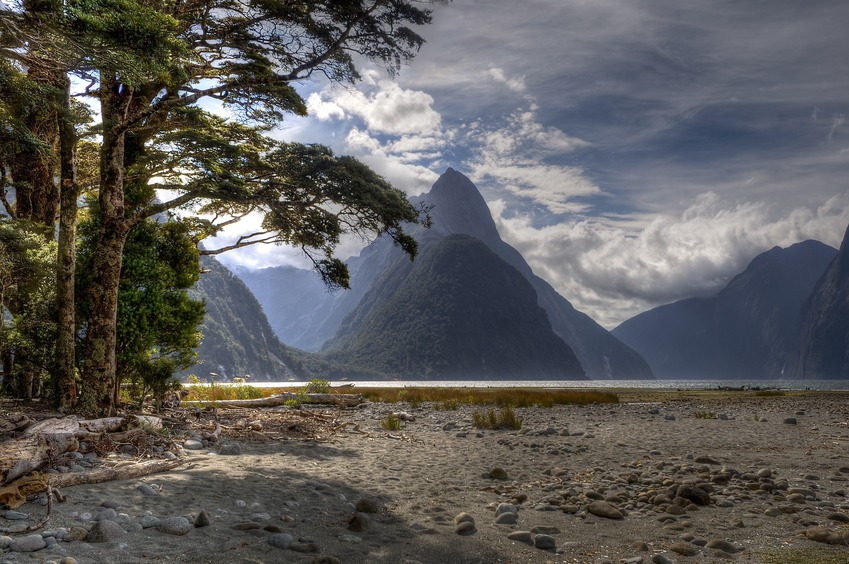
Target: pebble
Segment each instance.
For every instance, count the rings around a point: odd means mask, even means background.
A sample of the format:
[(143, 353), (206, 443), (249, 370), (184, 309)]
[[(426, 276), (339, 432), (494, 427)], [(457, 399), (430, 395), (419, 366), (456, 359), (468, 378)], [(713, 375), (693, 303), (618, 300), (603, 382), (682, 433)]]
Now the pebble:
[(813, 526), (805, 530), (805, 537), (810, 540), (823, 543), (835, 545), (842, 545), (846, 543), (842, 535), (825, 527), (819, 526)]
[(197, 528), (208, 526), (211, 524), (211, 519), (208, 512), (203, 508), (198, 514), (194, 520), (193, 526)]
[(731, 543), (725, 540), (718, 539), (714, 539), (709, 541), (706, 545), (706, 547), (712, 549), (716, 549), (729, 554), (734, 554), (740, 551), (742, 549), (739, 549)]
[(198, 440), (194, 439), (188, 439), (183, 443), (183, 447), (188, 450), (200, 450), (204, 448), (202, 442)]
[(119, 524), (114, 521), (108, 520), (96, 521), (84, 539), (90, 543), (103, 543), (113, 541), (127, 533), (124, 530)]
[(554, 526), (544, 526), (540, 525), (532, 528), (531, 532), (536, 535), (552, 535), (561, 534), (561, 530)]
[(9, 511), (0, 512), (0, 515), (9, 520), (25, 520), (30, 516), (26, 513), (21, 512), (12, 510), (7, 510)]
[(468, 521), (462, 521), (456, 525), (455, 529), (455, 533), (459, 535), (466, 536), (474, 534), (476, 531), (475, 523)]
[(507, 539), (519, 542), (532, 543), (533, 541), (533, 534), (529, 531), (513, 531), (507, 535)]
[(12, 551), (25, 553), (34, 552), (44, 548), (48, 545), (40, 534), (34, 534), (23, 537), (13, 539), (9, 544), (8, 548), (12, 550)]
[(586, 508), (589, 512), (596, 516), (610, 519), (619, 520), (624, 518), (622, 512), (607, 502), (601, 501), (594, 501)]
[(359, 512), (355, 512), (351, 518), (348, 523), (348, 529), (354, 532), (362, 532), (368, 529), (370, 525), (370, 518), (365, 513)]
[(490, 478), (497, 480), (508, 480), (508, 474), (504, 469), (499, 467), (494, 467), (489, 473)]
[(512, 525), (518, 523), (518, 515), (515, 513), (506, 512), (501, 514), (496, 517), (495, 522), (497, 524), (508, 525)]
[(695, 556), (698, 552), (698, 548), (695, 546), (687, 542), (676, 542), (669, 546), (669, 550), (678, 554), (685, 556)]
[(518, 514), (518, 508), (516, 505), (508, 503), (499, 503), (495, 510), (496, 517), (502, 515), (500, 514), (507, 513)]
[(284, 533), (278, 533), (270, 536), (267, 541), (271, 546), (285, 550), (289, 549), (292, 544), (294, 539), (291, 535)]
[(150, 497), (156, 497), (162, 495), (148, 484), (140, 484), (137, 489), (142, 495)]
[(543, 550), (552, 550), (556, 548), (556, 540), (552, 536), (545, 534), (536, 534), (533, 538), (533, 543), (535, 548)]
[(160, 532), (177, 536), (187, 535), (194, 527), (194, 525), (188, 518), (181, 516), (172, 516), (161, 519), (155, 527), (156, 530)]
[(663, 554), (657, 554), (652, 557), (652, 562), (655, 564), (674, 564), (674, 561), (670, 559), (670, 558)]

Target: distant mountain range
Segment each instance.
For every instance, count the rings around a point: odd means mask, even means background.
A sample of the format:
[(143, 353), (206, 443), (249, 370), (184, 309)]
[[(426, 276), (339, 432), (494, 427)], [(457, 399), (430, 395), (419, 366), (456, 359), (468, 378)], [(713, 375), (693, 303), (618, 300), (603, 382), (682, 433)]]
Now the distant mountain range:
[[(487, 205), (472, 181), (450, 168), (437, 181), (430, 192), (416, 199), (432, 206), (433, 228), (414, 231), (420, 242), (420, 256), (412, 263), (386, 239), (380, 238), (349, 261), (352, 291), (327, 293), (316, 278), (307, 272), (287, 267), (238, 272), (268, 313), (271, 326), (284, 342), (309, 351), (319, 351), (335, 361), (395, 377), (464, 378), (496, 378), (529, 379), (546, 377), (562, 379), (652, 379), (651, 369), (639, 355), (569, 303), (543, 280), (535, 275), (519, 253), (501, 240)], [(446, 271), (433, 265), (454, 261), (461, 257), (478, 268), (455, 268), (453, 282), (446, 281)], [(403, 298), (416, 301), (419, 308), (416, 312)], [(490, 280), (500, 280), (505, 286), (495, 289)]]
[[(832, 360), (813, 361), (828, 356), (825, 352), (812, 352), (816, 347), (829, 349), (833, 353), (831, 327), (836, 311), (832, 306), (841, 288), (846, 303), (847, 281), (823, 284), (825, 270), (833, 271), (837, 250), (816, 241), (805, 241), (784, 249), (776, 247), (755, 257), (744, 271), (734, 278), (716, 295), (705, 298), (691, 298), (655, 308), (629, 319), (613, 330), (613, 334), (642, 354), (660, 379), (776, 379), (842, 377), (832, 367)], [(847, 317), (841, 319), (844, 342), (842, 350), (846, 355)], [(803, 311), (807, 311), (808, 322), (802, 323)], [(810, 336), (801, 337), (802, 325)], [(799, 370), (799, 363), (809, 368)], [(808, 351), (800, 354), (800, 346)]]
[(329, 293), (313, 272), (290, 267), (237, 271), (238, 277), (215, 261), (205, 262), (205, 273), (194, 291), (206, 299), (208, 312), (200, 354), (204, 364), (191, 371), (202, 377), (212, 371), (232, 377), (250, 374), (254, 380), (308, 379), (312, 377), (363, 379), (650, 379), (792, 379), (849, 378), (849, 243), (845, 239), (839, 251), (812, 240), (783, 249), (776, 247), (758, 256), (713, 297), (684, 299), (637, 315), (609, 333), (577, 309), (534, 273), (517, 251), (501, 240), (485, 202), (471, 180), (449, 168), (426, 194), (416, 199), (432, 206), (433, 228), (413, 231), (420, 244), (420, 255), (412, 262), (386, 238), (380, 238), (349, 261), (352, 290)]

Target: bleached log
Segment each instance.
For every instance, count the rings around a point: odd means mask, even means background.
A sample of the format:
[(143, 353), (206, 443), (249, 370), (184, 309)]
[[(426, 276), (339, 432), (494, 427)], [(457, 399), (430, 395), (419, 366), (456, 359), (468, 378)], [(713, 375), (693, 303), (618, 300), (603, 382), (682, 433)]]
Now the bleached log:
[(59, 433), (55, 434), (41, 434), (9, 440), (0, 443), (0, 486), (43, 466), (50, 460), (65, 452), (78, 450), (79, 444), (75, 435), (67, 433)]
[(263, 398), (244, 400), (191, 401), (184, 401), (182, 405), (202, 406), (210, 406), (224, 408), (256, 408), (281, 406), (292, 400), (312, 404), (325, 404), (351, 407), (361, 404), (364, 400), (361, 394), (325, 394), (321, 393), (303, 394), (296, 394), (287, 392)]
[(173, 459), (156, 459), (82, 472), (74, 472), (62, 474), (50, 474), (50, 482), (53, 487), (62, 488), (76, 485), (101, 483), (111, 481), (138, 478), (152, 474), (173, 469), (183, 464), (185, 459), (177, 458)]
[(40, 421), (26, 428), (22, 434), (23, 437), (30, 437), (41, 434), (49, 435), (60, 434), (67, 434), (76, 435), (79, 431), (80, 427), (80, 423), (75, 416), (70, 416), (59, 418), (51, 418)]

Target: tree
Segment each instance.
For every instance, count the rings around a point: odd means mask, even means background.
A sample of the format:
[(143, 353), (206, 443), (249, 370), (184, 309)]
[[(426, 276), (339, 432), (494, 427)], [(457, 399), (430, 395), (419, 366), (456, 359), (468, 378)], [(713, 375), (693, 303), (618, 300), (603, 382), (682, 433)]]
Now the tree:
[[(87, 288), (88, 318), (75, 323), (85, 326), (81, 394), (76, 408), (85, 415), (103, 415), (113, 411), (117, 364), (117, 322), (125, 246), (132, 230), (153, 216), (175, 209), (191, 220), (196, 242), (255, 212), (262, 215), (261, 227), (228, 249), (258, 243), (287, 243), (301, 247), (329, 285), (348, 286), (347, 269), (332, 253), (343, 233), (388, 234), (412, 257), (417, 245), (403, 230), (403, 223), (419, 221), (421, 211), (413, 208), (403, 194), (356, 160), (336, 156), (324, 147), (274, 142), (261, 135), (289, 114), (305, 114), (305, 104), (294, 85), (316, 77), (351, 84), (359, 79), (354, 59), (382, 64), (391, 74), (415, 55), (424, 40), (410, 28), (430, 22), (430, 13), (404, 0), (256, 0), (246, 3), (230, 0), (26, 0), (16, 9), (0, 11), (0, 52), (19, 75), (33, 62), (54, 61), (54, 67), (89, 83), (86, 90), (99, 104), (98, 221)], [(60, 138), (58, 145), (11, 112), (6, 118), (21, 121), (21, 130), (61, 164), (60, 261), (73, 260), (68, 251), (76, 221), (72, 212), (78, 189), (74, 159), (75, 139), (63, 137), (73, 122), (66, 90), (57, 87), (53, 105)], [(234, 113), (232, 119), (217, 118), (197, 105), (204, 100), (216, 100)], [(59, 295), (71, 296), (66, 277), (59, 286)], [(70, 324), (63, 314), (62, 329)], [(211, 254), (227, 249), (206, 249)]]
[[(144, 218), (174, 208), (192, 206), (199, 212), (214, 213), (224, 221), (206, 223), (207, 234), (258, 209), (265, 213), (261, 232), (238, 243), (285, 242), (300, 245), (309, 255), (322, 254), (313, 261), (326, 280), (347, 285), (345, 266), (331, 255), (342, 232), (363, 230), (389, 234), (412, 254), (416, 243), (403, 233), (402, 223), (419, 217), (401, 193), (354, 161), (335, 157), (327, 151), (281, 145), (266, 147), (250, 142), (250, 131), (225, 122), (215, 131), (234, 140), (234, 152), (207, 137), (201, 145), (197, 125), (216, 121), (194, 105), (205, 97), (220, 100), (246, 122), (270, 127), (289, 113), (305, 114), (305, 104), (292, 85), (320, 73), (332, 80), (352, 82), (358, 78), (352, 55), (383, 63), (392, 69), (413, 56), (423, 40), (406, 26), (428, 23), (430, 14), (399, 0), (275, 2), (255, 2), (249, 5), (211, 0), (176, 5), (171, 12), (148, 5), (133, 4), (120, 20), (105, 12), (79, 14), (78, 26), (85, 34), (100, 34), (106, 43), (143, 46), (149, 64), (126, 73), (120, 65), (99, 66), (99, 101), (103, 121), (100, 166), (99, 206), (102, 219), (97, 240), (90, 296), (93, 307), (87, 328), (84, 369), (86, 388), (81, 411), (92, 414), (110, 413), (116, 368), (115, 327), (123, 247), (130, 229)], [(179, 194), (164, 203), (152, 200), (152, 171), (143, 172), (150, 149), (164, 150), (182, 143), (198, 149), (188, 175), (175, 163), (171, 182), (156, 187), (176, 189)], [(317, 177), (273, 176), (288, 169), (298, 173), (313, 172)], [(111, 10), (109, 1), (98, 4)]]

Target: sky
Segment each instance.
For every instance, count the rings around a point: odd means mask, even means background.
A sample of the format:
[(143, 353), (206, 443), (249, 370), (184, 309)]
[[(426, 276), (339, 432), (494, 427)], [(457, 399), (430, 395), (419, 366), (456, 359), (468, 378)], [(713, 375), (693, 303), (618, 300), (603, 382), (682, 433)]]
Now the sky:
[[(416, 58), (393, 78), (377, 68), (361, 67), (362, 81), (354, 88), (314, 82), (298, 86), (309, 107), (309, 117), (286, 120), (275, 134), (284, 140), (325, 143), (339, 154), (354, 155), (410, 195), (425, 193), (449, 166), (472, 178), (490, 207), (502, 238), (521, 252), (532, 267), (576, 307), (609, 329), (638, 313), (682, 298), (715, 294), (758, 253), (811, 238), (838, 247), (849, 222), (849, 50), (849, 3), (817, 0), (456, 0), (433, 4), (433, 24), (416, 29), (427, 41)], [(252, 268), (300, 263), (296, 251), (279, 247), (257, 247), (221, 256), (224, 263)], [(342, 259), (359, 251), (362, 241), (348, 241), (338, 250)]]

